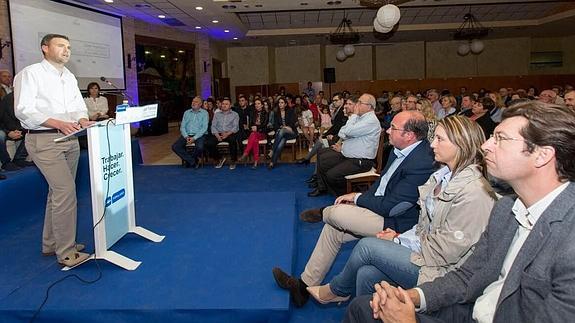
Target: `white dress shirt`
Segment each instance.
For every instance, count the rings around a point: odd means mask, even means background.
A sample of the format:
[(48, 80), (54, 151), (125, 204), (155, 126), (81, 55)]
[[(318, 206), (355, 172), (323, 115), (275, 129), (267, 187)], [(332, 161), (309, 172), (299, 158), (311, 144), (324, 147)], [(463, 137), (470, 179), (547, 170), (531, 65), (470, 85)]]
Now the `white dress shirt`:
[(11, 93), (13, 91), (12, 87), (8, 86), (4, 84), (0, 84), (0, 85), (4, 90), (6, 94), (6, 95)]
[(75, 77), (68, 69), (64, 67), (62, 73), (46, 60), (41, 62), (28, 66), (18, 73), (14, 79), (15, 113), (16, 117), (21, 121), (23, 127), (27, 129), (38, 130), (44, 130), (51, 129), (41, 125), (50, 118), (70, 122), (76, 122), (82, 118), (88, 118), (87, 109), (85, 103), (78, 87), (77, 81)]

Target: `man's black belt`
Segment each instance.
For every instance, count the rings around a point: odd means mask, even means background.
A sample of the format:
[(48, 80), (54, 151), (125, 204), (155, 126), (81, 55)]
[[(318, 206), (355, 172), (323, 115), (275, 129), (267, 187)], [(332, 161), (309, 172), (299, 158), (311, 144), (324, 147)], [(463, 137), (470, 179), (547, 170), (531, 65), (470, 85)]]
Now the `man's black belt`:
[(55, 133), (60, 133), (60, 130), (56, 129), (37, 130), (35, 130), (25, 129), (25, 131), (23, 132), (30, 134), (38, 134)]

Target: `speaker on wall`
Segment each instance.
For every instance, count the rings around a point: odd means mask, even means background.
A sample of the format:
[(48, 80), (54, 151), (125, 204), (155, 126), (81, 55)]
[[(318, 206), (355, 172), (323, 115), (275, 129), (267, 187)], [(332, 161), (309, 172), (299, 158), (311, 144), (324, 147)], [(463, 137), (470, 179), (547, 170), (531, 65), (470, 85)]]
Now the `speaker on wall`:
[(324, 68), (324, 82), (327, 83), (334, 83), (336, 82), (335, 69), (336, 68)]

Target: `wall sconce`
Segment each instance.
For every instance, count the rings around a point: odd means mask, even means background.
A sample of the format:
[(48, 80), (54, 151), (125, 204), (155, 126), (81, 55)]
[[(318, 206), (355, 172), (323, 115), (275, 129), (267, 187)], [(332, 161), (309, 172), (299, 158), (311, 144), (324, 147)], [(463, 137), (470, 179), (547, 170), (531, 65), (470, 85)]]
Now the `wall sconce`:
[(3, 57), (3, 49), (6, 47), (10, 47), (11, 45), (11, 41), (2, 41), (2, 38), (0, 38), (0, 59), (4, 58)]

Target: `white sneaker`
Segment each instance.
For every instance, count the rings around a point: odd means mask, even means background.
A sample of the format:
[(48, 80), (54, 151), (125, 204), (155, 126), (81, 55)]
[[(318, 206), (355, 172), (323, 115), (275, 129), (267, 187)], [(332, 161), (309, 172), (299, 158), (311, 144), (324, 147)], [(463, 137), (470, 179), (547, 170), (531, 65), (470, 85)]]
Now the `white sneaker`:
[(226, 158), (222, 158), (219, 162), (219, 163), (214, 167), (218, 169), (220, 168), (225, 164)]
[(233, 163), (229, 165), (229, 169), (232, 170), (236, 169), (236, 165), (237, 164)]

